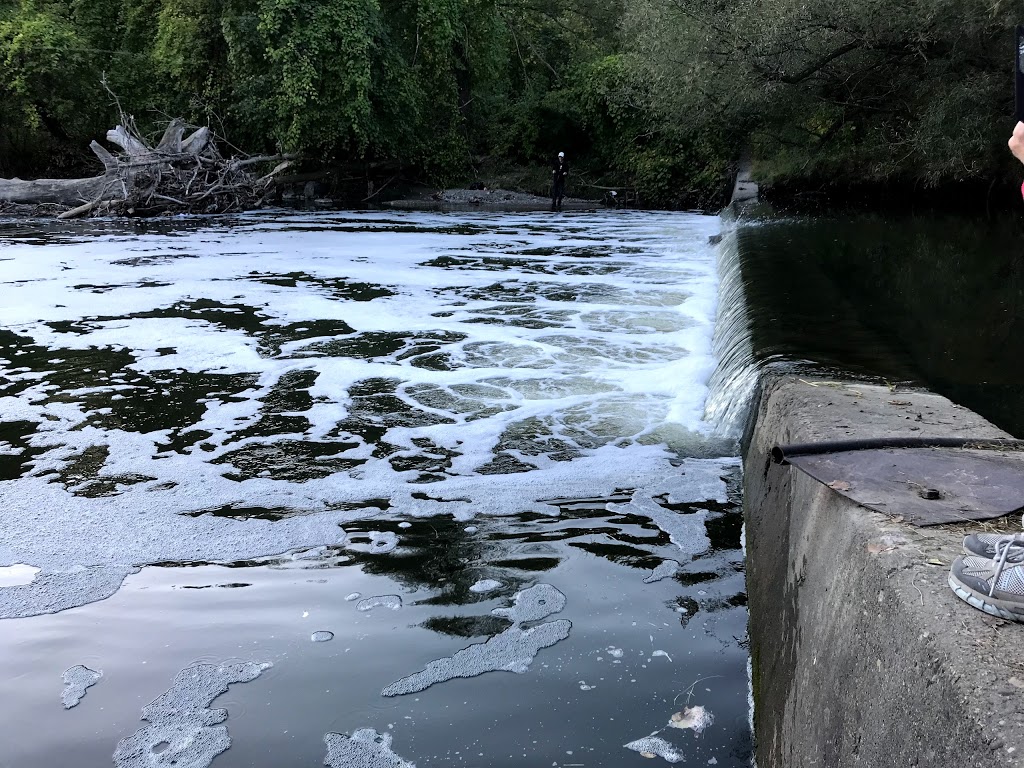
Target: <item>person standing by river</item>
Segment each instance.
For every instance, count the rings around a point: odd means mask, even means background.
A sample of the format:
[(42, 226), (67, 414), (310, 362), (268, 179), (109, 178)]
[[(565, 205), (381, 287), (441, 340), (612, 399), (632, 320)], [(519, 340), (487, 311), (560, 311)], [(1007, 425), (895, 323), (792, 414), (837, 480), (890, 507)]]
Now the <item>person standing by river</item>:
[(562, 207), (562, 201), (564, 196), (566, 179), (569, 172), (569, 167), (564, 152), (559, 152), (553, 165), (552, 194), (552, 211), (561, 211)]

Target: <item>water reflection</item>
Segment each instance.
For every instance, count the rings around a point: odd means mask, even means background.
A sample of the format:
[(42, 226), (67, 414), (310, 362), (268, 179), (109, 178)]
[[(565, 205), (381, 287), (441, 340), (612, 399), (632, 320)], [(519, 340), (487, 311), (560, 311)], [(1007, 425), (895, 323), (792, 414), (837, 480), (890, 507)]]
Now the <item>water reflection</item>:
[[(320, 764), (323, 734), (369, 728), (394, 734), (397, 753), (424, 766), (462, 764), (506, 767), (579, 761), (592, 766), (617, 766), (632, 759), (622, 745), (663, 725), (679, 694), (715, 713), (716, 724), (695, 741), (690, 734), (663, 734), (688, 760), (737, 768), (749, 764), (750, 741), (744, 711), (745, 608), (738, 536), (741, 514), (737, 504), (720, 505), (714, 519), (734, 534), (671, 578), (645, 585), (644, 574), (680, 553), (647, 518), (610, 513), (593, 500), (557, 519), (533, 515), (459, 522), (443, 518), (420, 520), (386, 516), (345, 524), (350, 544), (231, 564), (168, 564), (131, 576), (114, 597), (66, 614), (0, 623), (0, 642), (12, 650), (0, 660), (0, 696), (17, 694), (25, 711), (37, 711), (59, 695), (59, 680), (47, 672), (49, 655), (103, 670), (104, 677), (77, 709), (75, 720), (59, 720), (46, 738), (19, 739), (8, 755), (15, 766), (59, 764), (59, 756), (73, 747), (81, 764), (107, 764), (115, 744), (138, 728), (139, 707), (166, 689), (189, 664), (227, 659), (273, 662), (260, 681), (234, 688), (215, 705), (227, 709), (231, 748), (214, 761), (225, 768), (277, 764)], [(567, 599), (555, 619), (573, 624), (568, 637), (536, 655), (526, 676), (499, 672), (437, 684), (386, 704), (378, 697), (381, 688), (441, 659), (505, 633), (515, 622), (491, 611), (509, 606), (514, 594), (543, 583), (555, 583)], [(376, 531), (395, 535), (399, 547), (383, 555), (357, 548)], [(12, 631), (49, 637), (46, 644), (9, 643)], [(23, 720), (16, 714), (0, 728), (6, 741)], [(480, 593), (470, 588), (486, 578), (501, 585)], [(375, 600), (383, 607), (359, 611)]]
[(919, 383), (972, 409), (1016, 435), (1024, 435), (1024, 285), (1023, 226), (1019, 218), (978, 220), (952, 217), (885, 218), (867, 215), (841, 219), (791, 219), (741, 227), (738, 237), (755, 354), (759, 360), (811, 361), (817, 366), (890, 381)]

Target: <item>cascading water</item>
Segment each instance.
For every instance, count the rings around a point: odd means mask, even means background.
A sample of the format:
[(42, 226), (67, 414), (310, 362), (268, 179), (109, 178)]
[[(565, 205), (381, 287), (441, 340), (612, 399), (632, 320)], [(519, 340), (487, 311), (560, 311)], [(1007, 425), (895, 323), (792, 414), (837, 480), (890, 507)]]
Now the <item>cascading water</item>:
[(739, 226), (733, 221), (723, 221), (724, 231), (717, 248), (717, 262), (719, 277), (718, 308), (712, 346), (717, 366), (709, 382), (709, 391), (705, 406), (705, 418), (713, 427), (715, 434), (736, 438), (741, 434), (750, 416), (751, 402), (758, 380), (759, 368), (753, 351), (741, 264)]

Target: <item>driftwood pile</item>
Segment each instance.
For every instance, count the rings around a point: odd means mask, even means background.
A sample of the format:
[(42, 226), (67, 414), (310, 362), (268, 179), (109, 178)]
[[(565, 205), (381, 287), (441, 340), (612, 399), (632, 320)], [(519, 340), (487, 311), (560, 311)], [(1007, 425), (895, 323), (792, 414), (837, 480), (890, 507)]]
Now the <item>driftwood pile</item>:
[[(149, 216), (167, 213), (226, 213), (258, 208), (271, 193), (275, 176), (290, 165), (290, 158), (282, 155), (229, 158), (223, 157), (210, 130), (205, 127), (190, 126), (180, 119), (172, 120), (155, 146), (148, 145), (129, 118), (106, 134), (106, 140), (120, 149), (115, 156), (94, 140), (89, 146), (105, 167), (104, 175), (80, 179), (0, 179), (0, 208), (6, 203), (56, 213), (60, 219), (90, 216)], [(260, 175), (253, 170), (277, 163), (269, 172)]]

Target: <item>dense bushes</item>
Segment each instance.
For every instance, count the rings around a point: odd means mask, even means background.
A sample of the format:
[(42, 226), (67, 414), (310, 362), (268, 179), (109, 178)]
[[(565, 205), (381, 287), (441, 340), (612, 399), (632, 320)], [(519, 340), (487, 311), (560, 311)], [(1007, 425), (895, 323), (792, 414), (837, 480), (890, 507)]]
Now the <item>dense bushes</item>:
[(975, 0), (823, 0), (811, 3), (779, 0), (561, 0), (22, 0), (0, 0), (0, 175), (66, 175), (93, 161), (85, 146), (108, 128), (117, 115), (101, 78), (142, 125), (155, 130), (173, 114), (206, 124), (248, 151), (301, 150), (313, 164), (399, 166), (405, 175), (440, 184), (470, 177), (481, 170), (543, 163), (562, 148), (585, 178), (596, 183), (635, 184), (648, 204), (672, 206), (716, 202), (726, 188), (730, 161), (750, 145), (762, 177), (792, 182), (912, 181), (930, 184), (993, 176), (1006, 166), (1004, 154), (1010, 106), (1011, 6)]

